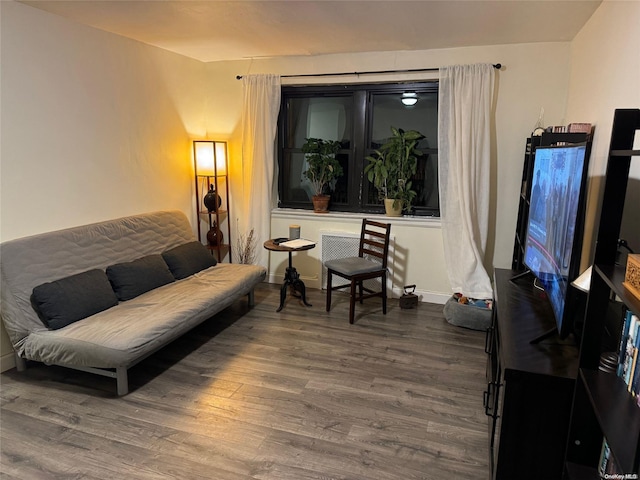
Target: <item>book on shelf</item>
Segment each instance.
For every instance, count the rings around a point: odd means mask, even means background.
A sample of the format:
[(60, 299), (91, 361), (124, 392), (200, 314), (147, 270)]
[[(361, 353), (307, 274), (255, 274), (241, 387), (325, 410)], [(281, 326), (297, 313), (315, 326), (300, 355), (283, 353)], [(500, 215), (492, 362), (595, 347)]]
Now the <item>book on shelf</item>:
[(600, 456), (598, 464), (598, 472), (601, 478), (607, 472), (607, 465), (609, 461), (610, 455), (610, 448), (606, 439), (604, 437), (602, 444)]
[(627, 312), (624, 323), (623, 333), (624, 332), (623, 341), (621, 341), (618, 372), (618, 376), (622, 378), (627, 385), (632, 366), (632, 360), (634, 352), (636, 337), (637, 339), (638, 322), (634, 320), (629, 311)]
[(567, 128), (568, 133), (584, 133), (591, 134), (592, 130), (592, 124), (590, 123), (570, 123)]
[(604, 438), (602, 443), (601, 452), (598, 464), (598, 471), (600, 478), (615, 478), (608, 475), (615, 474), (621, 474), (621, 470), (618, 465), (614, 457), (611, 453), (609, 445), (606, 438)]
[(576, 122), (565, 125), (556, 125), (548, 126), (545, 131), (549, 133), (586, 133), (589, 137), (593, 132), (593, 126), (591, 123), (581, 122)]
[(622, 331), (620, 341), (618, 361), (618, 368), (617, 372), (618, 376), (622, 376), (621, 372), (622, 366), (624, 362), (626, 354), (626, 345), (628, 337), (630, 326), (630, 320), (627, 314), (623, 320)]
[(629, 392), (636, 398), (640, 406), (640, 397), (638, 394), (640, 391), (640, 361), (640, 319), (628, 309), (624, 316), (618, 359), (617, 375), (622, 378), (626, 385)]

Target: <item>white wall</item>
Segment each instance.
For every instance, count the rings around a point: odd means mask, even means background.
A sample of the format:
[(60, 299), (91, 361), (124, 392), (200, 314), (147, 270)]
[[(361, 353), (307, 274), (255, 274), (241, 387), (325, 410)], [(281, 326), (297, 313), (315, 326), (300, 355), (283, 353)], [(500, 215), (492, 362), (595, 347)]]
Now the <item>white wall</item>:
[[(585, 269), (592, 257), (595, 238), (594, 225), (598, 217), (597, 212), (602, 193), (602, 181), (605, 174), (614, 110), (618, 108), (640, 108), (640, 2), (608, 1), (603, 2), (571, 44), (571, 69), (566, 118), (568, 122), (590, 122), (596, 125), (590, 164), (590, 188), (588, 197), (587, 236), (582, 262)], [(621, 237), (627, 239), (636, 251), (640, 251), (640, 224), (638, 213), (640, 202), (640, 159), (636, 159), (633, 163), (624, 216)], [(640, 150), (640, 138), (635, 147)]]
[[(569, 59), (570, 45), (566, 43), (547, 43), (449, 49), (409, 52), (387, 52), (279, 58), (228, 62), (216, 62), (208, 64), (209, 73), (215, 80), (211, 85), (210, 99), (225, 113), (216, 117), (216, 125), (209, 128), (228, 132), (236, 167), (240, 165), (240, 135), (242, 84), (234, 76), (255, 73), (293, 74), (418, 68), (478, 62), (502, 63), (505, 67), (497, 75), (497, 88), (492, 166), (492, 215), (491, 246), (487, 260), (487, 266), (510, 267), (525, 142), (535, 125), (541, 108), (545, 108), (545, 123), (563, 124), (569, 80)], [(443, 301), (451, 294), (450, 287), (442, 256), (442, 239), (438, 223), (424, 222), (412, 226), (406, 221), (393, 226), (398, 246), (412, 254), (403, 261), (401, 285), (418, 284), (417, 290), (425, 299)], [(272, 217), (272, 236), (281, 236), (290, 223), (299, 223), (308, 238), (317, 238), (318, 232), (328, 227), (353, 232), (360, 228), (360, 216), (341, 216), (303, 215), (296, 219), (286, 212)], [(303, 82), (367, 82), (435, 78), (436, 73), (405, 75), (381, 75), (342, 77), (304, 78)], [(311, 286), (319, 286), (320, 252), (318, 248), (304, 253), (296, 266), (303, 279)], [(284, 267), (283, 258), (271, 252), (270, 276), (273, 280), (282, 278)], [(294, 84), (301, 79), (283, 79), (283, 83)]]
[[(204, 64), (130, 40), (71, 22), (15, 2), (2, 2), (2, 180), (0, 236), (3, 240), (154, 209), (177, 208), (193, 215), (190, 150), (189, 139), (206, 137), (229, 141), (232, 219), (241, 215), (241, 127), (242, 84), (234, 75), (267, 72), (286, 74), (431, 67), (457, 63), (500, 62), (506, 67), (498, 73), (492, 199), (494, 207), (491, 250), (486, 263), (505, 267), (510, 264), (524, 142), (544, 105), (548, 121), (560, 124), (565, 107), (569, 50), (568, 43), (515, 45), (411, 52), (394, 52), (221, 62)], [(398, 249), (411, 252), (403, 261), (401, 284), (415, 283), (425, 299), (444, 299), (451, 293), (442, 259), (442, 239), (437, 225), (413, 226), (403, 222), (394, 227)], [(319, 264), (317, 248), (299, 269), (304, 279), (318, 278)], [(353, 78), (345, 81), (367, 81), (433, 78), (429, 75)], [(325, 228), (324, 220), (313, 216), (302, 222), (304, 231), (311, 233)], [(359, 219), (345, 218), (333, 225), (351, 231), (359, 229)], [(272, 278), (280, 277), (282, 261), (277, 257), (269, 271)], [(274, 218), (272, 229), (277, 232), (290, 220)], [(2, 352), (10, 350), (4, 342)]]
[[(192, 171), (190, 136), (206, 135), (204, 87), (206, 69), (202, 63), (137, 42), (77, 24), (19, 3), (1, 1), (1, 148), (0, 240), (4, 241), (37, 233), (153, 210), (180, 209), (193, 218)], [(11, 348), (3, 328), (1, 349), (3, 364), (11, 361)]]
[[(78, 24), (18, 3), (4, 0), (1, 4), (1, 150), (0, 237), (2, 241), (26, 235), (155, 209), (177, 208), (193, 215), (190, 139), (206, 137), (229, 141), (232, 200), (240, 205), (242, 83), (235, 79), (235, 74), (264, 73), (292, 74), (432, 67), (458, 63), (499, 62), (506, 66), (498, 73), (492, 175), (492, 241), (487, 263), (506, 268), (510, 265), (525, 140), (536, 123), (540, 109), (545, 108), (544, 124), (562, 124), (571, 121), (590, 121), (598, 125), (596, 150), (608, 149), (608, 133), (603, 131), (614, 107), (638, 106), (637, 44), (638, 2), (605, 2), (572, 44), (566, 43), (510, 45), (407, 52), (395, 52), (278, 58), (205, 64)], [(442, 259), (442, 239), (436, 223), (412, 225), (400, 220), (393, 227), (399, 247), (410, 253), (403, 260), (401, 284), (415, 283), (426, 298), (446, 297), (451, 293)], [(359, 218), (326, 218), (308, 215), (299, 220), (305, 236), (316, 236), (327, 227), (347, 231), (358, 231)], [(300, 263), (299, 270), (305, 279), (317, 279), (319, 271), (318, 248)], [(415, 79), (429, 75), (339, 78), (335, 82)], [(272, 234), (279, 235), (293, 221), (285, 213), (272, 219)], [(271, 277), (279, 278), (283, 269), (283, 258), (272, 256)], [(633, 73), (628, 81), (613, 73), (621, 69)], [(613, 71), (603, 67), (603, 61), (615, 66)], [(232, 204), (232, 217), (242, 214)], [(5, 339), (0, 352), (10, 352)]]

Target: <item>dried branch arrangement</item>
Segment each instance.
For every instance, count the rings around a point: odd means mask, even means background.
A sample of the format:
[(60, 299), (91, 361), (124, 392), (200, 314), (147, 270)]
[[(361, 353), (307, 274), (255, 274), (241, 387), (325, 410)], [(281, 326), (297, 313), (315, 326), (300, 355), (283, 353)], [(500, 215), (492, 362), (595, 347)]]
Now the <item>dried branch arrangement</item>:
[(256, 259), (256, 240), (253, 227), (248, 233), (239, 235), (237, 236), (236, 249), (238, 253), (238, 263), (243, 264), (253, 264)]

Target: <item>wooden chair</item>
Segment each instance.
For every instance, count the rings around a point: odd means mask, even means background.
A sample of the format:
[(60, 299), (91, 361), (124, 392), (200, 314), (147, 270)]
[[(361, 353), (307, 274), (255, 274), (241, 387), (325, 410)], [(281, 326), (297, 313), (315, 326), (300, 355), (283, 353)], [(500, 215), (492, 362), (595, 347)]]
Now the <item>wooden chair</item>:
[[(387, 298), (386, 286), (387, 272), (387, 261), (389, 246), (391, 225), (374, 221), (363, 219), (361, 231), (358, 256), (326, 261), (324, 265), (328, 269), (326, 311), (330, 311), (332, 290), (350, 287), (350, 300), (349, 323), (353, 325), (356, 299), (361, 303), (364, 299), (378, 296), (382, 298), (383, 314), (386, 314)], [(381, 291), (375, 291), (363, 286), (363, 281), (380, 277), (381, 285)], [(338, 286), (332, 286), (332, 278), (334, 274), (351, 282)]]

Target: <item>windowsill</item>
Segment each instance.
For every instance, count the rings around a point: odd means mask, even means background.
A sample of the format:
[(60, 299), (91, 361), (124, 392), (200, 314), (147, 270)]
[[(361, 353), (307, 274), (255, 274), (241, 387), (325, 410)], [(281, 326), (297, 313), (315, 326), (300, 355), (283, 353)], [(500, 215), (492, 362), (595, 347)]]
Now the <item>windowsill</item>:
[(279, 218), (300, 219), (304, 218), (305, 220), (323, 222), (333, 218), (336, 219), (348, 219), (361, 221), (364, 218), (374, 219), (378, 221), (382, 221), (387, 223), (426, 228), (441, 228), (441, 219), (437, 217), (413, 216), (392, 217), (381, 214), (371, 214), (347, 212), (331, 212), (319, 214), (310, 210), (287, 208), (276, 208), (271, 211), (272, 217)]

